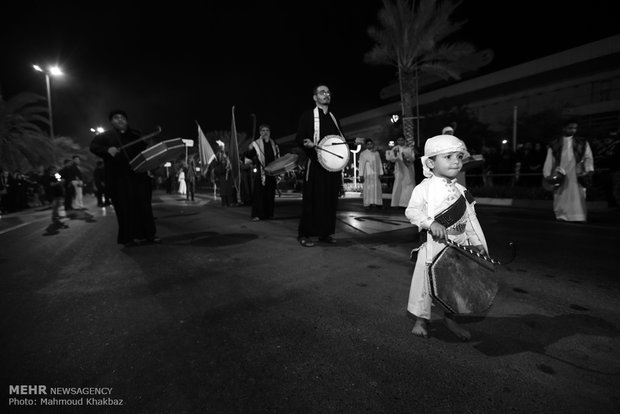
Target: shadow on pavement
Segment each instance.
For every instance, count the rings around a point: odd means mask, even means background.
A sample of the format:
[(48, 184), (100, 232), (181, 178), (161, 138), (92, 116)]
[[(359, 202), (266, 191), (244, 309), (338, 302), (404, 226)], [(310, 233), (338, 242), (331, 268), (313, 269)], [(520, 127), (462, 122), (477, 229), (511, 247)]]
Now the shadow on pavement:
[(91, 223), (96, 222), (93, 215), (89, 213), (85, 210), (72, 210), (66, 213), (66, 217), (71, 220), (83, 220), (83, 221)]
[(193, 233), (183, 234), (162, 239), (164, 244), (173, 245), (213, 246), (211, 247), (222, 246), (226, 246), (246, 243), (255, 239), (259, 236), (253, 233), (238, 233), (222, 234), (215, 232), (199, 232)]
[[(620, 375), (620, 364), (614, 365), (600, 364), (597, 360), (596, 353), (613, 353), (613, 347), (602, 338), (617, 339), (620, 331), (616, 326), (601, 318), (580, 314), (567, 314), (556, 316), (547, 316), (534, 314), (512, 317), (485, 317), (459, 316), (457, 321), (465, 327), (469, 324), (483, 322), (467, 328), (471, 330), (475, 349), (490, 357), (500, 357), (528, 352), (540, 354), (580, 369), (600, 374), (616, 376)], [(459, 342), (440, 322), (433, 334), (437, 339), (448, 342)], [(578, 346), (570, 346), (571, 351), (561, 357), (550, 355), (550, 346), (554, 354), (565, 352), (566, 343), (579, 341)], [(537, 369), (552, 375), (554, 370), (542, 364)], [(575, 349), (583, 349), (577, 353)], [(609, 356), (605, 359), (609, 362)]]
[[(487, 317), (482, 325), (476, 327), (478, 331), (482, 328), (481, 342), (474, 347), (488, 356), (503, 356), (527, 351), (545, 354), (545, 348), (563, 338), (579, 334), (612, 337), (617, 336), (620, 332), (614, 325), (603, 319), (587, 315), (577, 314), (567, 314), (552, 317), (534, 314), (528, 314), (523, 316), (513, 317)], [(478, 318), (461, 316), (460, 321), (464, 323), (475, 322)]]
[(52, 223), (48, 225), (43, 234), (43, 236), (48, 236), (55, 235), (59, 234), (59, 230), (63, 229), (67, 229), (70, 227), (65, 224), (61, 223)]
[(162, 220), (183, 217), (195, 216), (200, 214), (200, 212), (193, 212), (191, 213), (185, 213), (173, 214), (157, 216), (154, 218), (157, 220)]

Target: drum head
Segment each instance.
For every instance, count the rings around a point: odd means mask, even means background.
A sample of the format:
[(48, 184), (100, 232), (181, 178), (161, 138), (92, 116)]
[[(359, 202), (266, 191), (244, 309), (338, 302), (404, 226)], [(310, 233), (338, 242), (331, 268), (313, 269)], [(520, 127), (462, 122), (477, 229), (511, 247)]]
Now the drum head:
[(270, 163), (265, 167), (265, 174), (274, 176), (282, 174), (286, 172), (291, 171), (296, 167), (298, 158), (297, 154), (288, 153), (288, 154), (278, 158)]
[(327, 135), (317, 145), (322, 149), (317, 149), (317, 157), (320, 164), (327, 170), (333, 172), (338, 172), (344, 169), (348, 163), (350, 154), (349, 147), (344, 138), (338, 135)]
[(450, 312), (460, 314), (481, 314), (489, 309), (498, 291), (498, 284), (492, 264), (452, 246), (448, 246), (436, 257), (429, 269), (429, 277), (432, 297)]
[(181, 138), (175, 138), (158, 143), (144, 150), (130, 161), (130, 165), (135, 172), (145, 172), (159, 167), (166, 162), (170, 161), (174, 161), (185, 153), (186, 148), (185, 144)]

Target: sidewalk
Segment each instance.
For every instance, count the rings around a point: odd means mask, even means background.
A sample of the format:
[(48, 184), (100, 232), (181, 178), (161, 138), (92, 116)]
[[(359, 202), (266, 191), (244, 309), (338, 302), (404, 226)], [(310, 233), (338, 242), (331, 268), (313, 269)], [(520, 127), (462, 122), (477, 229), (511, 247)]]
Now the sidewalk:
[[(553, 210), (553, 201), (551, 200), (501, 198), (478, 197), (480, 198), (476, 198), (477, 203), (481, 205), (502, 206), (506, 207), (531, 208), (549, 210)], [(610, 207), (608, 202), (602, 201), (587, 201), (588, 211), (600, 211), (613, 210), (614, 208)], [(361, 193), (357, 192), (346, 192), (346, 197), (361, 199), (362, 197)], [(383, 193), (382, 196), (383, 200), (391, 200), (391, 193)]]

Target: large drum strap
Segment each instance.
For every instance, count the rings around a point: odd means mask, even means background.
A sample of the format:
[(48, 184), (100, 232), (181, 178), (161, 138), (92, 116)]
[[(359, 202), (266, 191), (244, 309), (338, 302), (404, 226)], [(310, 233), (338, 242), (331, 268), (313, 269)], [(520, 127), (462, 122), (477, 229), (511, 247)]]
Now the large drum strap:
[(466, 199), (462, 194), (455, 202), (433, 218), (433, 219), (446, 228), (448, 228), (459, 221), (462, 218), (466, 211)]

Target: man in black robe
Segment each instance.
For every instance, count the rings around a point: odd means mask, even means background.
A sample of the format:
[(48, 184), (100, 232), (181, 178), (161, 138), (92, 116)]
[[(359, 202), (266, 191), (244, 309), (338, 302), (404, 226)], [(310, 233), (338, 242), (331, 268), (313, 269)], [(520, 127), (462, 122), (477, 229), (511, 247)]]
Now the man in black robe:
[(66, 212), (73, 210), (73, 199), (75, 195), (75, 191), (73, 186), (72, 181), (76, 179), (76, 171), (74, 165), (70, 159), (65, 159), (63, 167), (59, 171), (63, 181), (64, 191), (64, 207)]
[(103, 161), (97, 161), (96, 167), (93, 172), (94, 191), (97, 199), (98, 207), (110, 206), (110, 196), (107, 189), (105, 185), (105, 170), (104, 166)]
[(137, 131), (129, 127), (126, 113), (121, 110), (114, 110), (108, 116), (113, 129), (96, 136), (91, 143), (90, 148), (91, 152), (103, 159), (105, 168), (105, 184), (109, 192), (118, 222), (118, 230), (117, 243), (129, 246), (145, 242), (156, 243), (162, 242), (156, 235), (156, 229), (151, 205), (152, 187), (151, 179), (146, 172), (138, 173), (131, 168), (130, 161), (148, 147), (145, 142), (140, 142), (124, 148), (121, 147), (140, 138), (141, 134)]
[(316, 103), (316, 107), (303, 113), (300, 118), (296, 139), (297, 144), (302, 148), (308, 158), (303, 184), (302, 212), (298, 230), (298, 242), (305, 247), (311, 247), (315, 245), (310, 236), (318, 236), (320, 241), (332, 244), (337, 243), (333, 236), (335, 232), (337, 204), (341, 182), (341, 172), (328, 171), (318, 162), (316, 146), (321, 139), (328, 135), (342, 135), (336, 119), (329, 111), (329, 105), (331, 101), (331, 94), (328, 87), (324, 85), (318, 85), (314, 90), (313, 99)]

